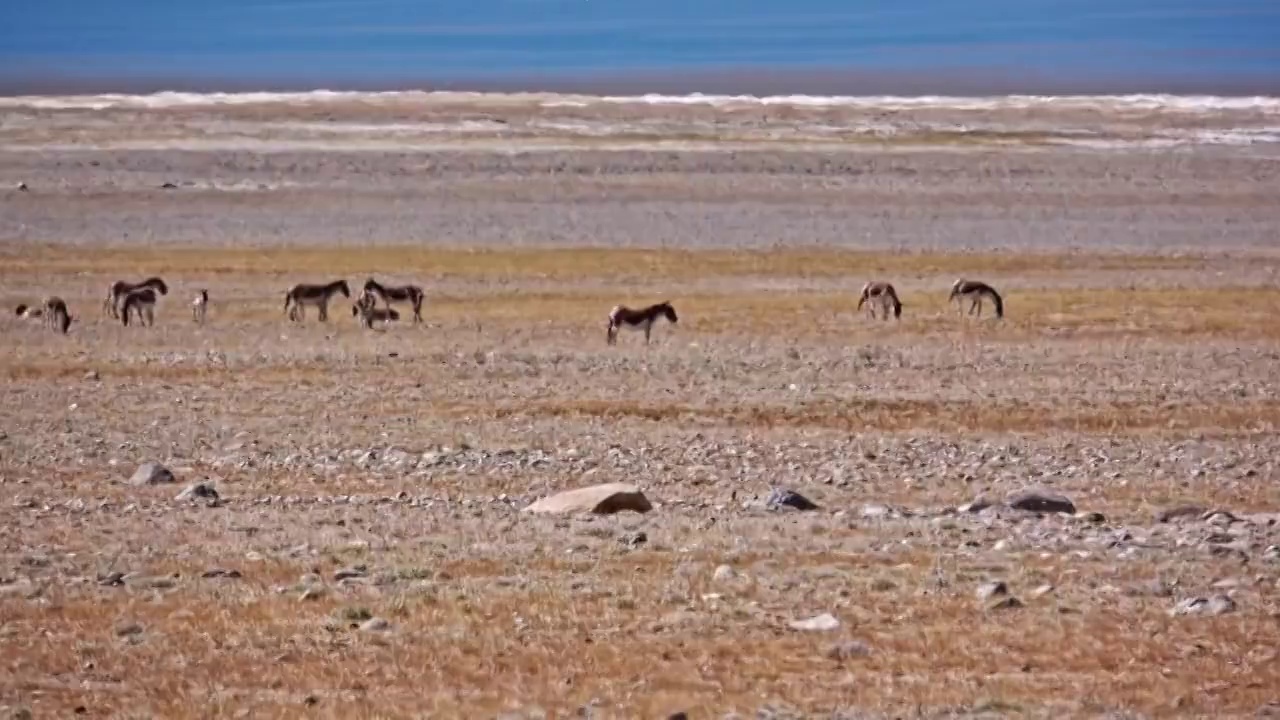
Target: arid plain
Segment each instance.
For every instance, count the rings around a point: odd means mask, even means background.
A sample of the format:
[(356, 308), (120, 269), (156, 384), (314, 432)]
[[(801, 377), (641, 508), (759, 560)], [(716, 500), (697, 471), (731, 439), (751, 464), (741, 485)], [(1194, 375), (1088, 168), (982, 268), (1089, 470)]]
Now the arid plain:
[[(4, 345), (0, 358), (0, 706), (35, 717), (668, 717), (1167, 716), (1243, 717), (1280, 710), (1280, 281), (1280, 150), (1275, 143), (1188, 142), (1230, 129), (1276, 126), (1274, 112), (1031, 107), (842, 107), (624, 103), (458, 97), (448, 101), (343, 100), (151, 107), (0, 105), (0, 271)], [(366, 278), (423, 286), (425, 322), (363, 331), (340, 296), (325, 323), (285, 319), (283, 293), (295, 283), (346, 279), (356, 292)], [(638, 484), (654, 506), (645, 514), (543, 516), (522, 512), (534, 499), (606, 481)], [(167, 280), (154, 327), (124, 327), (101, 312), (107, 285), (154, 275)], [(604, 343), (610, 307), (672, 301), (680, 322)], [(965, 318), (945, 301), (956, 277), (989, 281), (1007, 302), (1003, 320)], [(856, 310), (858, 290), (871, 278), (893, 281), (906, 303), (901, 321), (871, 320)], [(56, 293), (77, 318), (65, 337), (11, 312)], [(1004, 503), (1028, 489), (1069, 498), (1075, 513), (1015, 510)], [(808, 511), (765, 507), (773, 487), (799, 492), (819, 506)], [(143, 462), (163, 463), (176, 482), (134, 485), (129, 479)], [(189, 302), (201, 287), (212, 296), (207, 325), (192, 323)], [(195, 482), (214, 487), (219, 498), (174, 499)]]

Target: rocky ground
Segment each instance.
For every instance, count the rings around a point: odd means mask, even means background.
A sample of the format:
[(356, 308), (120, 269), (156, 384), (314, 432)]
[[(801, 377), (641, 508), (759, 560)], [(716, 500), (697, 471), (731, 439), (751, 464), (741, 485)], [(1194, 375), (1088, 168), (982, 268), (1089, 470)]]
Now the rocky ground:
[[(541, 154), (251, 153), (12, 149), (3, 153), (0, 197), (5, 308), (59, 293), (78, 317), (66, 337), (5, 312), (0, 438), (0, 706), (31, 716), (296, 716), (607, 717), (1216, 716), (1280, 713), (1280, 536), (1278, 352), (1275, 163), (1241, 150), (1105, 154), (1089, 151), (858, 150), (688, 153), (647, 150)], [(361, 331), (342, 298), (326, 323), (286, 321), (279, 303), (290, 284), (343, 277), (357, 287), (369, 275), (424, 285), (426, 323)], [(170, 282), (153, 328), (125, 328), (100, 313), (109, 282), (154, 274)], [(604, 482), (634, 484), (648, 500), (647, 512), (525, 512), (535, 500)], [(986, 278), (1007, 295), (1004, 321), (963, 319), (944, 301), (957, 275)], [(672, 299), (681, 321), (605, 345), (610, 306)], [(871, 276), (894, 280), (907, 303), (901, 322), (872, 321), (855, 311), (857, 289)], [(201, 286), (213, 296), (208, 325), (193, 325), (187, 303)]]

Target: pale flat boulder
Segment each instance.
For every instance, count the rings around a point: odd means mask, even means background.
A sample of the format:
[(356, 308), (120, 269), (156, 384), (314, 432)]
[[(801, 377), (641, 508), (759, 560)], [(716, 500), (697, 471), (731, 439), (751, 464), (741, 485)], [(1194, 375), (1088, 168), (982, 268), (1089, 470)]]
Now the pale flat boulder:
[(610, 483), (581, 488), (563, 492), (541, 499), (524, 508), (524, 512), (556, 514), (587, 512), (598, 514), (612, 514), (626, 510), (642, 513), (650, 511), (653, 507), (638, 487), (624, 483)]

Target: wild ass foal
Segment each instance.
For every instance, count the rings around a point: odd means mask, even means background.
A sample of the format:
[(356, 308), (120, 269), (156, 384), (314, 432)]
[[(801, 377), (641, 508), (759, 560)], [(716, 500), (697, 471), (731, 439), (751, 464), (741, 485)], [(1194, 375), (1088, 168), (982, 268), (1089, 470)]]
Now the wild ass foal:
[(621, 327), (630, 330), (643, 330), (646, 346), (649, 342), (651, 330), (655, 322), (665, 317), (672, 324), (679, 322), (676, 312), (669, 302), (664, 301), (638, 310), (634, 310), (622, 305), (615, 306), (608, 315), (607, 344), (611, 345), (616, 344), (617, 333)]
[(158, 299), (156, 291), (150, 287), (141, 287), (124, 295), (119, 309), (121, 322), (124, 326), (128, 326), (131, 312), (137, 315), (139, 322), (146, 326), (154, 326), (154, 309)]
[(168, 291), (167, 285), (160, 277), (151, 277), (139, 283), (130, 283), (123, 281), (116, 281), (109, 286), (107, 294), (103, 304), (104, 313), (113, 318), (119, 318), (119, 303), (124, 296), (135, 290), (148, 287), (158, 291), (160, 295), (166, 295)]
[(360, 327), (367, 329), (372, 329), (374, 322), (380, 322), (386, 323), (399, 320), (400, 314), (394, 309), (390, 307), (384, 308), (377, 308), (375, 298), (372, 292), (364, 290), (352, 307), (352, 315), (359, 318)]
[(392, 301), (411, 303), (413, 310), (415, 323), (422, 322), (421, 311), (424, 295), (422, 288), (416, 285), (392, 286), (384, 286), (370, 277), (364, 285), (364, 291), (373, 293), (382, 298), (389, 310)]
[(970, 301), (969, 314), (974, 314), (976, 309), (977, 316), (981, 317), (982, 304), (984, 299), (990, 299), (994, 307), (996, 318), (1002, 318), (1004, 310), (1003, 298), (994, 288), (983, 282), (960, 278), (956, 280), (952, 288), (947, 302), (957, 301), (958, 311), (963, 311), (962, 301), (966, 299)]
[(871, 281), (866, 283), (862, 289), (858, 305), (859, 312), (866, 305), (873, 319), (877, 318), (875, 308), (878, 304), (882, 311), (883, 319), (887, 321), (891, 309), (895, 318), (900, 318), (902, 310), (902, 305), (892, 284), (879, 281)]
[(199, 324), (203, 324), (206, 317), (209, 299), (207, 289), (201, 289), (191, 303), (193, 321)]
[(286, 292), (284, 308), (290, 320), (297, 321), (303, 319), (305, 306), (311, 305), (317, 307), (320, 321), (327, 321), (328, 317), (327, 310), (328, 305), (333, 296), (340, 293), (345, 297), (350, 298), (349, 286), (345, 280), (338, 280), (325, 285), (309, 284), (299, 284), (294, 286)]

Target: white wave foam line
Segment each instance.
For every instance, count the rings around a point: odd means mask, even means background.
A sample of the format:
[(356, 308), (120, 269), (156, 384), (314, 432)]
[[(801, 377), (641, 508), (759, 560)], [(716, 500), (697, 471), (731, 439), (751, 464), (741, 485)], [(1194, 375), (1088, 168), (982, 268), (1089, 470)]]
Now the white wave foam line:
[(1188, 112), (1208, 112), (1226, 110), (1241, 110), (1273, 113), (1280, 112), (1280, 97), (1255, 96), (1249, 97), (1200, 96), (1156, 94), (1047, 96), (1019, 95), (973, 97), (953, 96), (828, 96), (790, 95), (785, 96), (711, 95), (694, 93), (689, 95), (605, 96), (597, 99), (601, 102), (687, 105), (694, 104), (707, 104), (715, 106), (744, 105), (813, 107), (898, 108), (983, 110), (1049, 108), (1058, 109), (1090, 109), (1102, 107), (1123, 110), (1170, 110)]
[(771, 106), (979, 110), (1023, 109), (1099, 109), (1201, 113), (1228, 111), (1247, 111), (1280, 115), (1280, 97), (1260, 96), (1246, 97), (1152, 94), (1054, 96), (1022, 95), (969, 97), (936, 95), (914, 96), (716, 95), (712, 94), (611, 96), (547, 93), (505, 93), (402, 91), (372, 92), (316, 90), (305, 92), (183, 93), (163, 92), (146, 95), (111, 94), (67, 96), (22, 96), (0, 97), (0, 108), (67, 109), (155, 109), (256, 104), (314, 104), (360, 102), (373, 104), (416, 103), (427, 105), (445, 105), (453, 103), (534, 104), (544, 107), (587, 107), (593, 104), (708, 105), (715, 107)]
[(463, 120), (458, 122), (440, 123), (392, 123), (380, 124), (362, 123), (276, 122), (251, 123), (241, 122), (214, 122), (198, 124), (198, 128), (206, 132), (218, 133), (223, 132), (245, 134), (255, 134), (276, 132), (301, 133), (320, 135), (374, 135), (407, 136), (453, 133), (486, 133), (501, 132), (509, 129), (508, 124), (491, 121)]

